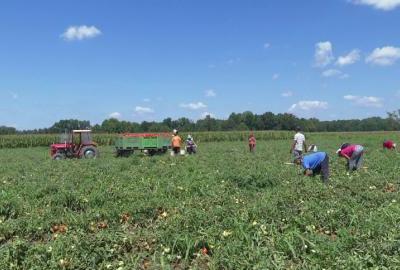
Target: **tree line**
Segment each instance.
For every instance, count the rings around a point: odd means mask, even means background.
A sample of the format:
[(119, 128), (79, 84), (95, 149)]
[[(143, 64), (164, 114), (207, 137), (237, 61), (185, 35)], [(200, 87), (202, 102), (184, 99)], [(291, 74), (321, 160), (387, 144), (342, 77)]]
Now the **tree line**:
[(286, 113), (275, 114), (271, 112), (267, 112), (262, 114), (255, 114), (249, 111), (241, 113), (232, 113), (226, 120), (217, 119), (210, 116), (196, 121), (183, 117), (175, 120), (167, 118), (160, 122), (151, 121), (153, 122), (144, 121), (140, 123), (135, 122), (123, 121), (113, 118), (104, 120), (101, 124), (91, 125), (90, 121), (84, 121), (75, 119), (63, 120), (57, 122), (48, 128), (21, 131), (11, 127), (0, 126), (0, 135), (5, 134), (32, 134), (55, 133), (63, 132), (67, 130), (91, 128), (94, 132), (101, 133), (143, 132), (167, 132), (176, 129), (183, 131), (222, 131), (245, 130), (293, 130), (297, 127), (301, 127), (306, 132), (338, 132), (361, 131), (392, 131), (400, 129), (400, 110), (388, 113), (387, 118), (377, 117), (372, 117), (363, 119), (343, 120), (321, 121), (315, 118), (299, 118), (292, 114)]

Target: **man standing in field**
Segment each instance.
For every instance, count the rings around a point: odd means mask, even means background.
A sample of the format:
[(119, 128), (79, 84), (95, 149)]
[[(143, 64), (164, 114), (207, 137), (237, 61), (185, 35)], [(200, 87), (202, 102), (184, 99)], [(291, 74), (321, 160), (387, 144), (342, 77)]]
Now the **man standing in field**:
[(391, 140), (385, 140), (383, 143), (383, 147), (384, 149), (395, 150), (396, 148), (396, 144)]
[(307, 151), (307, 149), (306, 142), (304, 134), (301, 133), (301, 129), (300, 127), (296, 127), (296, 133), (294, 137), (294, 139), (290, 152), (291, 154), (292, 152), (295, 157), (298, 156), (302, 156), (303, 152), (303, 146), (306, 153)]
[(256, 139), (253, 132), (249, 135), (248, 143), (249, 141), (249, 149), (251, 153), (252, 151), (252, 154), (255, 150), (256, 144)]
[(361, 145), (345, 143), (338, 149), (336, 153), (337, 153), (339, 157), (345, 157), (347, 161), (347, 165), (348, 169), (350, 172), (361, 168), (363, 163), (363, 159), (364, 149)]
[(316, 152), (308, 155), (302, 156), (295, 152), (295, 163), (302, 166), (304, 170), (304, 175), (309, 176), (314, 176), (318, 174), (320, 174), (322, 177), (325, 184), (328, 184), (329, 180), (329, 157), (327, 153), (325, 152)]
[(172, 151), (174, 155), (179, 155), (180, 153), (182, 140), (178, 133), (179, 133), (178, 130), (174, 129), (173, 131), (173, 135), (171, 143)]

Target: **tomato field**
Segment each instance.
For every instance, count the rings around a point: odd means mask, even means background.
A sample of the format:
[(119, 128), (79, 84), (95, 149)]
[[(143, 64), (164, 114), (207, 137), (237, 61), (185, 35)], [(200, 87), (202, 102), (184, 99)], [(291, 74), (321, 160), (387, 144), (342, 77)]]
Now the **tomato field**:
[[(330, 155), (331, 179), (329, 186), (325, 186), (319, 177), (306, 178), (296, 166), (285, 164), (291, 161), (289, 136), (259, 139), (255, 155), (248, 153), (246, 142), (230, 139), (229, 134), (219, 140), (200, 139), (198, 155), (175, 157), (160, 155), (150, 157), (137, 154), (128, 158), (114, 158), (112, 146), (100, 146), (100, 158), (93, 160), (72, 160), (54, 161), (49, 158), (48, 147), (15, 148), (3, 147), (0, 152), (0, 269), (281, 269), (398, 269), (400, 262), (400, 199), (398, 191), (400, 184), (400, 155), (396, 152), (384, 151), (381, 146), (384, 138), (397, 139), (396, 133), (379, 134), (312, 134), (308, 140)], [(345, 170), (345, 162), (334, 154), (339, 145), (346, 141), (363, 144), (366, 149), (364, 169), (348, 175)], [(2, 143), (10, 140), (3, 137)]]

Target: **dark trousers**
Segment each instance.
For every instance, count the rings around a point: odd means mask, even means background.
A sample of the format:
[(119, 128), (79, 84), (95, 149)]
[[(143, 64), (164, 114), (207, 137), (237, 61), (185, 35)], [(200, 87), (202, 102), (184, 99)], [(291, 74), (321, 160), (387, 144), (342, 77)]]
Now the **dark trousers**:
[(250, 152), (256, 151), (255, 150), (256, 145), (254, 144), (249, 144), (249, 148)]
[(325, 184), (327, 184), (329, 181), (329, 157), (330, 156), (326, 155), (325, 159), (321, 162), (319, 166), (314, 170), (313, 169), (313, 173), (314, 175), (318, 174), (322, 174), (321, 175)]

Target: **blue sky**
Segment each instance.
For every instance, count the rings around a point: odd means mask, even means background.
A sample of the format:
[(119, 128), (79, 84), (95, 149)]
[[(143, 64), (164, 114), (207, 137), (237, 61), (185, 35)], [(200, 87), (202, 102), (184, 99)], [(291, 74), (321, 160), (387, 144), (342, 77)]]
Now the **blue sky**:
[(317, 117), (321, 119), (341, 119), (385, 116), (386, 112), (400, 108), (400, 0), (235, 0), (137, 0), (35, 1), (5, 0), (0, 2), (0, 124), (24, 129), (46, 127), (61, 119), (76, 118), (98, 123), (111, 116), (130, 121), (159, 120), (169, 117), (176, 118), (183, 116), (196, 120), (207, 114), (226, 119), (231, 112), (252, 111), (259, 114), (268, 111), (276, 113), (290, 112), (303, 117)]

